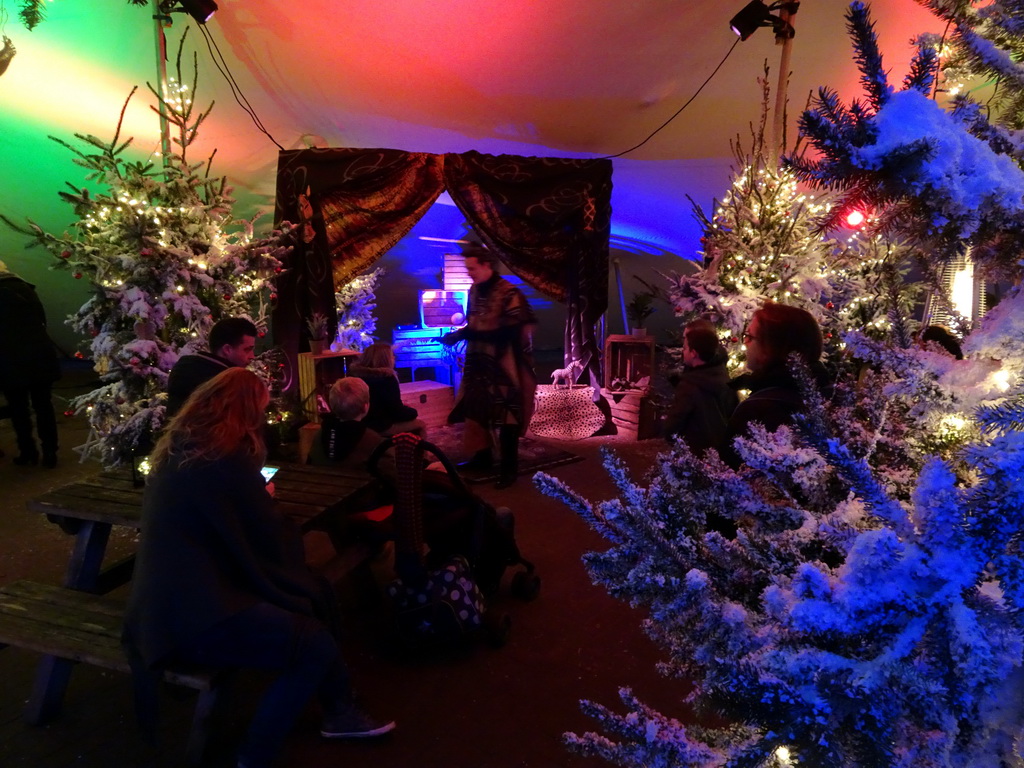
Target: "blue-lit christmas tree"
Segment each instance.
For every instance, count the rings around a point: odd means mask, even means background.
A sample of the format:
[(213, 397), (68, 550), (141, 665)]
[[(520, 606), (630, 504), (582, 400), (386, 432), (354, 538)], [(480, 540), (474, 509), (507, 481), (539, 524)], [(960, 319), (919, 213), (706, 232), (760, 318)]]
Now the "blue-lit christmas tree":
[(376, 307), (375, 287), (386, 270), (378, 268), (363, 275), (357, 276), (335, 293), (335, 301), (338, 317), (336, 336), (332, 345), (336, 349), (349, 349), (361, 351), (374, 342), (374, 333), (376, 329), (376, 319), (373, 313)]
[[(1024, 711), (1021, 688), (1024, 659), (1024, 520), (1019, 513), (1024, 497), (1024, 299), (1018, 287), (985, 317), (964, 341), (964, 361), (914, 346), (900, 316), (880, 336), (847, 333), (845, 353), (861, 362), (860, 378), (840, 379), (826, 401), (801, 372), (806, 410), (794, 425), (736, 440), (742, 468), (730, 469), (713, 453), (697, 458), (681, 443), (662, 455), (647, 476), (634, 478), (610, 452), (604, 462), (618, 489), (617, 498), (594, 504), (550, 476), (537, 475), (539, 488), (570, 506), (610, 542), (610, 548), (584, 557), (592, 578), (615, 595), (649, 611), (644, 627), (666, 652), (662, 671), (686, 681), (689, 693), (676, 713), (657, 712), (624, 687), (619, 707), (583, 702), (603, 732), (566, 735), (572, 748), (624, 766), (892, 766), (902, 768), (1000, 768), (1019, 764)], [(937, 57), (925, 40), (902, 92), (889, 86), (866, 7), (854, 2), (847, 16), (869, 100), (845, 105), (826, 89), (801, 123), (819, 159), (793, 162), (797, 173), (842, 192), (846, 202), (871, 203), (879, 226), (918, 245), (932, 245), (937, 258), (971, 247), (1020, 284), (1020, 250), (998, 239), (1002, 228), (1011, 242), (1024, 218), (1017, 213), (1024, 191), (1015, 154), (979, 137), (978, 110), (943, 111), (928, 98)], [(964, 15), (964, 25), (1001, 22), (1005, 35), (1015, 31), (1022, 13)], [(975, 168), (992, 194), (986, 197), (969, 176)], [(945, 2), (941, 6), (963, 10), (970, 2)], [(1007, 12), (1010, 3), (983, 4)]]

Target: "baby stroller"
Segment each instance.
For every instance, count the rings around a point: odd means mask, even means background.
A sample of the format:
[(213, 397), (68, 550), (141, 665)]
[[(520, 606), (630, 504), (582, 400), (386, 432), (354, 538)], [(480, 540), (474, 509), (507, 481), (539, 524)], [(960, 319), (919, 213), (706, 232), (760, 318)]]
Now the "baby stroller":
[[(488, 610), (488, 602), (497, 592), (507, 568), (520, 567), (511, 580), (512, 595), (530, 601), (538, 595), (541, 583), (533, 564), (522, 557), (514, 537), (514, 517), (509, 509), (497, 510), (469, 490), (450, 460), (435, 446), (412, 434), (404, 433), (386, 439), (373, 453), (368, 463), (375, 475), (381, 457), (393, 446), (396, 469), (392, 521), (395, 544), (395, 570), (399, 579), (387, 588), (396, 608), (396, 623), (400, 638), (408, 645), (420, 647), (454, 642), (482, 632), (493, 645), (501, 646), (508, 638), (510, 618)], [(428, 451), (445, 467), (443, 472), (424, 469), (424, 456)]]

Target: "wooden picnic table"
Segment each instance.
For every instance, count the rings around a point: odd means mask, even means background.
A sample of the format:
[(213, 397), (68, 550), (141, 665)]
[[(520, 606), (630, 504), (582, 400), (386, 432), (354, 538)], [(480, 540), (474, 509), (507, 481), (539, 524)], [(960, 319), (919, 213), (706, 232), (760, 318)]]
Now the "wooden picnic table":
[[(103, 571), (102, 566), (110, 533), (114, 526), (141, 528), (143, 488), (134, 486), (129, 470), (105, 470), (91, 477), (54, 489), (26, 503), (29, 510), (42, 513), (68, 533), (77, 537), (64, 579), (64, 586), (85, 591), (104, 593), (126, 582), (130, 575), (130, 563), (119, 563)], [(281, 464), (280, 469), (273, 479), (279, 509), (297, 523), (303, 531), (322, 530), (330, 534), (337, 550), (340, 541), (336, 539), (353, 501), (374, 487), (375, 482), (368, 474), (295, 464)]]
[[(130, 470), (106, 470), (88, 478), (55, 489), (27, 502), (29, 510), (44, 514), (67, 533), (75, 535), (75, 543), (62, 585), (73, 590), (103, 594), (130, 580), (134, 564), (134, 555), (104, 569), (103, 563), (110, 534), (114, 526), (140, 529), (144, 488), (134, 486)], [(333, 574), (340, 575), (365, 563), (373, 552), (369, 545), (346, 538), (344, 521), (354, 502), (374, 487), (376, 481), (367, 474), (296, 464), (282, 464), (273, 479), (279, 509), (297, 523), (303, 532), (322, 530), (328, 534), (336, 552)], [(39, 666), (32, 695), (26, 708), (25, 719), (32, 724), (44, 722), (59, 711), (73, 666), (71, 660), (45, 655)]]

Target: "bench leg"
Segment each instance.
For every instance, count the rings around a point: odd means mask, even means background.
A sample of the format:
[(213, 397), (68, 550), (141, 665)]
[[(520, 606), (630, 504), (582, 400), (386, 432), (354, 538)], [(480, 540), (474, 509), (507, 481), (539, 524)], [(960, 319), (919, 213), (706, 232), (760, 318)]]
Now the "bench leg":
[(186, 761), (189, 766), (201, 766), (212, 729), (213, 720), (218, 703), (224, 698), (224, 694), (230, 682), (230, 673), (224, 673), (216, 683), (208, 690), (200, 691), (193, 716), (191, 728), (186, 749)]
[(64, 587), (90, 592), (96, 592), (97, 582), (112, 526), (107, 524), (90, 521), (84, 521), (76, 537), (75, 544), (65, 576)]
[(39, 663), (31, 697), (24, 712), (24, 721), (30, 725), (40, 725), (50, 720), (60, 712), (74, 662), (46, 655)]

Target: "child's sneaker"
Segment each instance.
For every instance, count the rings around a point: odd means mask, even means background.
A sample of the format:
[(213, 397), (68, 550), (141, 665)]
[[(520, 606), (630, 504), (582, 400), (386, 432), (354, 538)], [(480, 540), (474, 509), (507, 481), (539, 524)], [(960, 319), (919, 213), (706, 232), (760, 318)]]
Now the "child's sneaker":
[(343, 739), (374, 738), (387, 734), (396, 727), (395, 721), (380, 722), (354, 706), (343, 713), (325, 717), (321, 729), (321, 734), (324, 738)]

